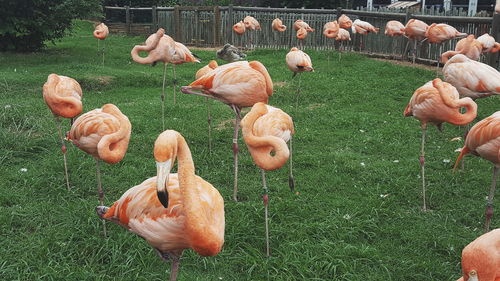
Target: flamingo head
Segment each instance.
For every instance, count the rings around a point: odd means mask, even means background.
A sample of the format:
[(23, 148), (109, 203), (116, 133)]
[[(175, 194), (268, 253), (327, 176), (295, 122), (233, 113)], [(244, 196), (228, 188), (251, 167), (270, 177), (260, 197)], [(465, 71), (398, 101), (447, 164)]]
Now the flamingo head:
[(179, 134), (172, 130), (167, 130), (158, 136), (155, 142), (154, 149), (154, 156), (156, 161), (157, 171), (157, 194), (158, 198), (164, 207), (167, 208), (168, 206), (168, 192), (167, 188), (169, 180), (170, 171), (176, 159), (177, 155), (177, 139), (176, 134)]

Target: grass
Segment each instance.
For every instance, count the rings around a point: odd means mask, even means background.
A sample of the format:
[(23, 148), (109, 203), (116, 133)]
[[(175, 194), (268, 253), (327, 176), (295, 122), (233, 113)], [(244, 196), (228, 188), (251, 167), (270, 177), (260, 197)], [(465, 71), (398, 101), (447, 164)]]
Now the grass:
[[(435, 77), (434, 72), (414, 67), (407, 67), (370, 59), (354, 54), (343, 54), (341, 63), (333, 53), (328, 61), (326, 52), (309, 51), (316, 72), (303, 74), (299, 107), (295, 107), (295, 87), (298, 81), (293, 80), (283, 61), (287, 51), (258, 50), (248, 53), (249, 60), (259, 60), (267, 67), (275, 84), (275, 91), (269, 102), (289, 113), (295, 121), (294, 170), (298, 194), (292, 194), (288, 189), (286, 168), (267, 173), (270, 192), (270, 230), (272, 257), (265, 258), (264, 222), (260, 175), (240, 138), (240, 203), (232, 202), (232, 156), (231, 143), (233, 114), (228, 106), (212, 101), (214, 153), (208, 154), (205, 99), (178, 93), (178, 104), (172, 105), (172, 87), (167, 88), (167, 127), (181, 132), (189, 143), (198, 174), (218, 188), (225, 200), (226, 230), (224, 249), (217, 257), (203, 258), (190, 250), (184, 252), (178, 280), (456, 280), (460, 274), (461, 249), (483, 232), (485, 201), (491, 179), (491, 163), (476, 157), (467, 157), (465, 171), (452, 173), (451, 167), (463, 142), (451, 142), (451, 138), (461, 135), (463, 129), (447, 124), (443, 133), (429, 127), (426, 148), (429, 212), (422, 212), (418, 159), (421, 135), (419, 122), (412, 118), (403, 118), (402, 113), (414, 90)], [(108, 206), (129, 188), (156, 174), (152, 150), (153, 142), (161, 131), (160, 102), (162, 66), (151, 67), (132, 62), (129, 53), (134, 44), (142, 42), (144, 38), (113, 35), (106, 40), (106, 64), (101, 66), (90, 22), (77, 22), (75, 32), (42, 52), (27, 54), (4, 53), (0, 55), (0, 231), (0, 280), (166, 280), (169, 269), (143, 240), (115, 225), (108, 224), (109, 238), (102, 239), (101, 223), (93, 210), (98, 203), (93, 158), (71, 145), (67, 146), (71, 188), (69, 193), (65, 187), (62, 158), (54, 120), (42, 98), (41, 89), (49, 73), (55, 73), (72, 77), (79, 81), (84, 91), (84, 112), (109, 103), (115, 103), (131, 121), (133, 130), (127, 154), (119, 164), (102, 164), (102, 178)], [(498, 97), (479, 100), (478, 121), (498, 110)], [(192, 82), (195, 71), (205, 64), (188, 64), (178, 67), (180, 86)], [(216, 57), (213, 51), (196, 51), (205, 62)], [(493, 228), (500, 226), (500, 219), (496, 215), (491, 223)], [(70, 125), (64, 120), (65, 131)]]

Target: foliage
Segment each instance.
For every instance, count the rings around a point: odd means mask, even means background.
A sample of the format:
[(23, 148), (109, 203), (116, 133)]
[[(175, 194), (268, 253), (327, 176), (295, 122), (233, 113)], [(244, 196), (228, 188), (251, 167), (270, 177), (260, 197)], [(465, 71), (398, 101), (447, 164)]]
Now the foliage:
[(19, 51), (30, 51), (37, 50), (43, 47), (47, 40), (53, 41), (63, 37), (66, 31), (71, 28), (72, 19), (79, 18), (98, 17), (102, 8), (100, 0), (4, 0), (0, 10), (0, 17), (2, 21), (0, 24), (0, 51), (6, 51), (10, 50)]
[[(460, 258), (463, 247), (483, 233), (485, 198), (491, 182), (491, 163), (474, 156), (466, 157), (465, 170), (452, 173), (451, 166), (463, 142), (450, 141), (454, 136), (463, 136), (463, 129), (447, 124), (442, 133), (429, 125), (426, 147), (426, 177), (428, 181), (428, 198), (432, 211), (421, 212), (419, 149), (421, 132), (419, 122), (413, 118), (404, 118), (402, 113), (414, 90), (436, 76), (435, 69), (430, 70), (393, 64), (345, 52), (339, 62), (337, 52), (305, 50), (311, 55), (315, 71), (292, 78), (283, 60), (288, 50), (259, 50), (248, 53), (248, 60), (259, 60), (267, 67), (275, 85), (270, 104), (284, 110), (294, 119), (296, 133), (293, 139), (293, 164), (297, 195), (288, 190), (287, 167), (266, 173), (270, 194), (270, 226), (271, 258), (265, 258), (264, 220), (260, 175), (240, 137), (240, 203), (232, 202), (232, 156), (231, 143), (234, 115), (228, 106), (211, 100), (213, 152), (209, 153), (207, 147), (207, 109), (205, 98), (177, 93), (177, 105), (172, 104), (172, 71), (168, 69), (166, 124), (184, 135), (192, 151), (197, 173), (220, 191), (225, 201), (226, 227), (224, 250), (217, 256), (202, 258), (189, 249), (182, 257), (178, 280), (190, 281), (201, 280), (318, 280), (350, 281), (369, 280), (456, 280), (461, 273)], [(126, 157), (118, 165), (101, 164), (106, 206), (110, 205), (129, 188), (156, 174), (152, 145), (161, 130), (160, 103), (163, 66), (140, 65), (131, 61), (130, 50), (133, 45), (143, 42), (145, 37), (128, 37), (111, 34), (106, 40), (106, 63), (102, 66), (90, 22), (79, 22), (75, 27), (75, 33), (40, 53), (0, 55), (0, 234), (0, 280), (166, 280), (169, 270), (145, 241), (116, 225), (108, 224), (108, 238), (101, 237), (102, 226), (93, 209), (98, 205), (94, 159), (72, 145), (67, 143), (71, 192), (66, 191), (62, 156), (54, 118), (43, 101), (41, 89), (49, 74), (53, 72), (75, 78), (83, 87), (84, 112), (109, 103), (115, 103), (132, 122), (132, 134)], [(214, 50), (195, 50), (203, 60), (202, 64), (185, 64), (177, 67), (179, 86), (193, 82), (195, 71), (215, 57)], [(478, 100), (479, 121), (498, 109), (499, 96)], [(299, 106), (295, 106), (298, 79), (302, 79)], [(500, 217), (494, 216), (492, 228), (500, 228)], [(69, 120), (63, 120), (64, 129), (69, 130)]]

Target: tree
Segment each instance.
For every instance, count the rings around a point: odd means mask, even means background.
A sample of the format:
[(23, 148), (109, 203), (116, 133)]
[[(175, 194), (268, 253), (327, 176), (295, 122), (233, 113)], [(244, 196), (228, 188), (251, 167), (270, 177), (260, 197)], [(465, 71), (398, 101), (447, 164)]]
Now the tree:
[(46, 42), (55, 40), (63, 37), (66, 31), (70, 29), (73, 19), (99, 15), (102, 8), (100, 0), (4, 0), (0, 10), (0, 51), (31, 51), (38, 50), (45, 46)]

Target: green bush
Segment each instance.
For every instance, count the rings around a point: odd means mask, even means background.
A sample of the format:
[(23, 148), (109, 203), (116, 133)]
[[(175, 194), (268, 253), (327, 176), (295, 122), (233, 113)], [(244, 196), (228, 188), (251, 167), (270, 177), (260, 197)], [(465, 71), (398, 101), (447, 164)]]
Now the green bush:
[(98, 17), (102, 12), (101, 0), (4, 0), (0, 12), (0, 51), (33, 51), (41, 49), (47, 41), (53, 41), (63, 37), (66, 31), (71, 28), (72, 19), (79, 18)]

